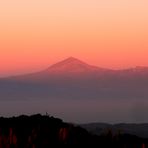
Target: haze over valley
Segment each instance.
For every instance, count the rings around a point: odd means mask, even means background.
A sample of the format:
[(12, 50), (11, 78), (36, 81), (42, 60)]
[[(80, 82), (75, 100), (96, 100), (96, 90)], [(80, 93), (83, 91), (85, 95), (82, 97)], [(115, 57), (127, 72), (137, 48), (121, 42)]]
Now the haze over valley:
[(138, 67), (127, 69), (120, 70), (116, 70), (108, 69), (90, 65), (80, 60), (73, 57), (69, 57), (69, 58), (57, 63), (42, 71), (35, 73), (9, 77), (3, 78), (0, 79), (0, 111), (1, 115), (8, 116), (22, 114), (30, 114), (38, 112), (43, 114), (47, 112), (55, 116), (60, 117), (67, 121), (79, 123), (96, 122), (100, 121), (103, 122), (115, 123), (122, 122), (148, 122), (147, 114), (148, 100), (147, 102), (148, 94), (148, 67)]

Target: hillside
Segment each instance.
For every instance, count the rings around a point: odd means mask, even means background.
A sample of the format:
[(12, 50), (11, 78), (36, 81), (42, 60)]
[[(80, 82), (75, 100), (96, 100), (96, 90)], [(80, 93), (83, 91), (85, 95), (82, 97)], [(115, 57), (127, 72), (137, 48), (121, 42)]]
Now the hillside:
[(78, 126), (68, 123), (63, 122), (62, 120), (57, 118), (51, 117), (48, 115), (43, 115), (37, 114), (30, 116), (22, 115), (18, 117), (6, 118), (1, 117), (0, 120), (0, 147), (3, 148), (39, 148), (60, 147), (90, 147), (98, 148), (96, 147), (106, 148), (110, 147), (119, 148), (123, 148), (123, 146), (127, 148), (135, 147), (136, 148), (143, 148), (142, 146), (147, 147), (148, 141), (148, 139), (143, 139), (133, 135), (126, 134), (122, 134), (112, 135), (112, 131), (108, 131), (105, 135), (97, 136), (89, 133), (84, 129)]

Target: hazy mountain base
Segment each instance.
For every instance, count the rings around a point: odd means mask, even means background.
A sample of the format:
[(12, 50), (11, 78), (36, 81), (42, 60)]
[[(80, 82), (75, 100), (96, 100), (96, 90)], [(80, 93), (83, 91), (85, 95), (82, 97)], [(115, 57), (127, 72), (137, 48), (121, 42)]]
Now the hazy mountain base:
[(18, 112), (23, 113), (34, 113), (39, 112), (41, 113), (50, 112), (54, 115), (61, 117), (66, 121), (70, 121), (82, 123), (95, 122), (101, 121), (109, 123), (128, 122), (148, 122), (147, 113), (148, 115), (148, 90), (147, 92), (148, 84), (148, 67), (137, 67), (129, 69), (121, 70), (113, 70), (92, 66), (72, 57), (53, 65), (46, 69), (42, 71), (35, 73), (13, 77), (3, 78), (0, 79), (0, 114), (7, 116), (15, 114), (15, 116)]
[(10, 118), (0, 118), (0, 147), (3, 148), (40, 148), (59, 147), (91, 147), (95, 148), (99, 147), (104, 148), (112, 147), (117, 148), (129, 148), (133, 147), (136, 148), (147, 147), (148, 145), (148, 139), (146, 139), (138, 138), (137, 136), (133, 136), (128, 134), (121, 134), (119, 133), (115, 135), (114, 136), (110, 130), (109, 130), (106, 134), (99, 136), (94, 135), (87, 132), (87, 131), (80, 127), (70, 124), (62, 122), (62, 120), (56, 118), (50, 117), (49, 116), (49, 115), (42, 116), (38, 114), (28, 117), (30, 116), (22, 116)]

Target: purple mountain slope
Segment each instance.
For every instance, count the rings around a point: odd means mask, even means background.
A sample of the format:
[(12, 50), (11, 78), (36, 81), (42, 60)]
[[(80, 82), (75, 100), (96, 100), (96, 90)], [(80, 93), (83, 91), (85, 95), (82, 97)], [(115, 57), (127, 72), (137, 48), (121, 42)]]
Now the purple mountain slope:
[[(31, 74), (13, 77), (6, 78), (0, 80), (0, 95), (3, 96), (2, 99), (7, 98), (17, 98), (16, 96), (23, 98), (28, 98), (28, 96), (33, 98), (40, 97), (44, 94), (45, 98), (58, 98), (56, 97), (65, 98), (81, 99), (87, 98), (94, 99), (112, 98), (116, 99), (120, 98), (129, 99), (144, 99), (148, 98), (148, 90), (147, 92), (148, 84), (148, 67), (139, 67), (123, 70), (112, 70), (89, 65), (75, 58), (71, 57), (70, 58), (55, 64), (44, 70), (40, 72)], [(12, 93), (4, 93), (9, 91)]]
[(112, 79), (112, 78), (115, 79), (117, 78), (117, 80), (121, 78), (125, 79), (127, 78), (131, 78), (133, 79), (138, 77), (141, 79), (142, 79), (148, 76), (148, 67), (142, 67), (138, 66), (134, 68), (125, 69), (121, 70), (115, 70), (104, 68), (99, 67), (90, 65), (80, 60), (73, 57), (70, 57), (66, 59), (53, 65), (42, 71), (35, 73), (17, 76), (13, 77), (9, 77), (8, 79), (12, 79), (17, 80), (17, 79), (34, 80), (40, 80), (49, 79), (54, 77), (58, 78), (56, 77), (63, 78), (61, 77), (80, 78), (85, 78), (83, 77), (90, 78), (88, 77), (104, 79), (108, 80), (109, 78)]
[(55, 72), (68, 73), (84, 73), (97, 72), (104, 71), (102, 72), (109, 70), (107, 69), (101, 68), (94, 66), (92, 66), (75, 58), (71, 57), (69, 58), (68, 58), (65, 60), (55, 64), (48, 68), (47, 71), (51, 72), (51, 71)]
[(73, 57), (70, 57), (53, 65), (42, 71), (34, 73), (23, 75), (18, 76), (10, 77), (7, 79), (17, 80), (34, 81), (32, 80), (38, 81), (38, 80), (42, 81), (52, 79), (56, 79), (60, 78), (60, 79), (64, 77), (69, 78), (77, 78), (75, 79), (81, 78), (79, 79), (87, 78), (91, 78), (98, 77), (106, 75), (113, 74), (116, 72), (113, 70), (102, 68), (95, 66), (90, 65), (80, 60)]
[[(148, 121), (144, 115), (147, 111), (144, 109), (148, 107), (148, 67), (137, 67), (129, 69), (121, 70), (114, 70), (102, 68), (96, 66), (92, 66), (82, 61), (72, 57), (69, 58), (51, 66), (44, 70), (39, 72), (26, 75), (4, 78), (0, 78), (0, 98), (1, 104), (5, 101), (16, 100), (13, 102), (19, 102), (18, 105), (23, 101), (29, 100), (31, 110), (35, 106), (37, 100), (40, 101), (39, 106), (37, 109), (40, 108), (42, 112), (45, 109), (54, 112), (58, 111), (62, 112), (64, 110), (68, 116), (74, 115), (74, 112), (77, 112), (77, 118), (81, 120), (82, 116), (85, 116), (82, 113), (86, 112), (90, 120), (93, 116), (97, 117), (102, 112), (104, 112), (104, 120), (108, 121), (111, 119), (117, 119), (118, 116), (117, 113), (119, 110), (120, 114), (119, 118), (121, 122), (122, 116), (129, 120), (129, 110), (135, 110), (133, 115), (137, 118), (133, 121)], [(5, 111), (5, 107), (2, 111), (3, 106), (0, 105), (0, 112)], [(28, 103), (27, 106), (24, 110), (27, 111)], [(10, 103), (9, 107), (13, 106)], [(82, 112), (82, 105), (84, 110)], [(40, 104), (43, 104), (41, 108)], [(20, 110), (22, 111), (22, 107)]]

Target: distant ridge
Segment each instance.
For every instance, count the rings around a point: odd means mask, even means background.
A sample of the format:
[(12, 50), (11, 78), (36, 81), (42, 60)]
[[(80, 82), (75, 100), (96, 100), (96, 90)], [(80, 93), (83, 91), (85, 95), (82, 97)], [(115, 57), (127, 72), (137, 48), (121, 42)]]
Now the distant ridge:
[(89, 65), (84, 62), (78, 59), (73, 57), (70, 57), (64, 60), (62, 60), (62, 61), (52, 65), (50, 68), (54, 68), (65, 65), (66, 64), (76, 64), (74, 63), (81, 65), (87, 66)]
[(82, 73), (101, 71), (105, 71), (109, 69), (99, 68), (100, 67), (90, 65), (78, 59), (73, 57), (70, 57), (66, 59), (55, 64), (54, 64), (47, 69), (46, 71), (53, 72), (67, 73), (71, 72), (69, 73)]
[(119, 77), (117, 76), (122, 76), (143, 75), (147, 75), (148, 73), (148, 67), (144, 66), (138, 66), (130, 68), (124, 69), (115, 70), (113, 69), (108, 68), (104, 68), (93, 65), (91, 65), (83, 61), (71, 56), (63, 60), (56, 63), (41, 71), (36, 72), (32, 73), (24, 74), (13, 76), (6, 77), (0, 78), (1, 79), (9, 78), (26, 77), (31, 76), (32, 78), (34, 77), (38, 77), (43, 76), (41, 77), (53, 75), (70, 74), (79, 75), (77, 74), (82, 74), (87, 75), (85, 74), (102, 75), (112, 75)]
[[(96, 119), (101, 118), (104, 122), (117, 121), (148, 122), (147, 113), (148, 115), (148, 67), (137, 67), (129, 69), (121, 70), (113, 70), (101, 68), (94, 66), (92, 66), (82, 61), (72, 57), (70, 57), (53, 65), (46, 69), (40, 72), (12, 77), (5, 78), (0, 79), (0, 101), (13, 100), (29, 100), (28, 103), (33, 102), (31, 109), (35, 110), (34, 109), (34, 104), (36, 104), (36, 100), (40, 100), (39, 107), (42, 102), (46, 102), (44, 99), (48, 100), (51, 103), (46, 103), (41, 107), (41, 111), (42, 110), (46, 109), (55, 112), (58, 110), (59, 112), (63, 112), (63, 111), (72, 117), (76, 110), (77, 119), (82, 121), (84, 117), (91, 121), (96, 121)], [(0, 112), (3, 106), (0, 102)], [(28, 105), (23, 110), (28, 110)], [(58, 102), (56, 103), (53, 106), (53, 102)], [(103, 112), (104, 116), (101, 116)]]
[(90, 132), (94, 134), (100, 135), (103, 134), (109, 129), (114, 133), (118, 133), (119, 131), (123, 134), (125, 133), (135, 135), (139, 137), (146, 138), (148, 138), (148, 123), (137, 123), (139, 124), (131, 123), (124, 123), (116, 124), (100, 123), (89, 123), (87, 124), (82, 124), (81, 126), (86, 129)]

